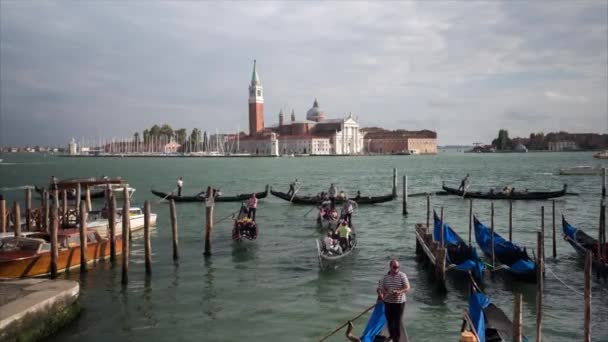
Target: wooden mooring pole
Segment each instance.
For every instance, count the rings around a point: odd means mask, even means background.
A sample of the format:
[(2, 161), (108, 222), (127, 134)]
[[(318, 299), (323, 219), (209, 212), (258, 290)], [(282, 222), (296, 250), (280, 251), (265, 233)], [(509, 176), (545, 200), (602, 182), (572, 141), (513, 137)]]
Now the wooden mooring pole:
[(556, 221), (555, 200), (552, 200), (552, 247), (553, 257), (555, 260), (557, 256), (556, 253)]
[(515, 293), (514, 300), (514, 305), (513, 328), (513, 342), (522, 342), (523, 331), (522, 312), (522, 293)]
[(145, 265), (146, 275), (150, 275), (152, 270), (151, 265), (152, 261), (151, 260), (151, 252), (150, 229), (150, 203), (147, 199), (144, 204), (144, 229), (145, 251)]
[(494, 204), (492, 201), (491, 206), (491, 260), (492, 268), (494, 271), (495, 267), (495, 257), (494, 238)]
[(61, 195), (62, 193), (62, 208), (61, 217), (63, 222), (60, 223), (60, 225), (65, 226), (67, 226), (69, 221), (68, 216), (68, 199), (67, 192), (66, 190), (62, 190)]
[(81, 185), (82, 184), (78, 183), (76, 189), (76, 200), (75, 204), (76, 208), (76, 212), (80, 212), (81, 200)]
[(111, 190), (109, 192), (109, 196), (107, 197), (109, 213), (108, 214), (108, 228), (110, 240), (110, 259), (113, 264), (116, 259), (116, 200)]
[(21, 219), (20, 206), (18, 202), (19, 201), (15, 201), (13, 206), (14, 218), (14, 236), (18, 237), (21, 236)]
[(426, 199), (426, 225), (427, 229), (430, 229), (430, 196), (431, 195), (427, 194)]
[(512, 239), (512, 225), (513, 219), (512, 221), (513, 215), (513, 211), (512, 200), (509, 200), (509, 240), (511, 243)]
[(32, 202), (31, 189), (32, 188), (28, 187), (25, 190), (25, 208), (26, 226), (26, 230), (29, 232), (33, 231), (32, 226), (32, 219), (31, 221), (32, 213)]
[[(541, 206), (541, 231), (543, 239), (542, 240), (543, 244), (542, 253), (542, 259), (544, 263), (545, 257), (544, 245), (545, 229), (545, 207), (543, 206)], [(544, 268), (543, 270), (543, 277), (544, 275)], [(539, 249), (539, 253), (541, 252)]]
[(80, 268), (81, 272), (86, 272), (87, 270), (87, 228), (87, 210), (85, 206), (81, 206), (80, 209), (79, 231), (80, 235)]
[(392, 193), (393, 197), (397, 197), (397, 169), (395, 168), (393, 168), (392, 189)]
[(45, 189), (43, 192), (42, 197), (42, 225), (41, 229), (42, 227), (46, 233), (50, 231), (49, 227), (50, 215), (50, 208), (49, 210), (50, 204), (49, 205), (50, 200), (50, 196), (49, 192)]
[(3, 195), (0, 195), (0, 233), (5, 233), (7, 230), (7, 216), (6, 205), (6, 201)]
[(469, 246), (471, 246), (472, 240), (473, 219), (473, 200), (471, 197), (470, 201), (469, 214), (469, 223), (468, 242)]
[(544, 284), (543, 285), (544, 277), (544, 240), (542, 232), (537, 232), (537, 276), (537, 283), (536, 306), (536, 342), (542, 342), (542, 308)]
[(53, 206), (51, 212), (50, 223), (50, 227), (51, 253), (51, 265), (50, 270), (52, 279), (56, 279), (58, 270), (57, 266), (58, 254), (58, 237), (57, 235), (59, 227), (59, 194), (57, 189), (53, 189)]
[(441, 228), (440, 235), (440, 244), (441, 248), (443, 248), (445, 247), (444, 220), (444, 209), (445, 208), (441, 207), (441, 216), (440, 221), (441, 219), (441, 225), (440, 230)]
[(606, 239), (605, 233), (606, 221), (606, 201), (603, 197), (600, 204), (600, 214), (598, 240), (598, 251), (597, 256), (598, 262), (597, 273), (598, 279), (604, 271), (603, 266), (605, 260), (601, 257), (605, 255), (604, 251)]
[(403, 177), (403, 206), (402, 211), (403, 215), (407, 216), (408, 215), (407, 206), (408, 191), (407, 188), (407, 177), (405, 174)]
[[(128, 284), (128, 277), (129, 255), (130, 227), (130, 222), (129, 211), (130, 207), (128, 195), (124, 197), (122, 216), (122, 278), (121, 280), (122, 284)], [(125, 187), (126, 190), (126, 184)]]
[(91, 194), (89, 185), (86, 185), (85, 188), (85, 199), (87, 211), (92, 211)]
[(588, 250), (585, 256), (584, 283), (584, 337), (583, 341), (587, 342), (591, 342), (591, 289), (592, 267), (592, 253)]
[(123, 212), (123, 218), (125, 214), (129, 219), (128, 218), (129, 223), (128, 232), (129, 240), (133, 239), (132, 238), (132, 233), (130, 227), (130, 199), (128, 191), (128, 184), (125, 184), (123, 188), (123, 196), (125, 205), (127, 209), (126, 212)]
[(175, 202), (172, 198), (170, 201), (170, 216), (172, 231), (173, 253), (173, 259), (175, 260), (179, 259), (178, 233), (177, 218), (175, 203)]
[(206, 209), (206, 221), (205, 240), (204, 255), (209, 256), (211, 255), (211, 237), (213, 226), (213, 214), (215, 191), (209, 186), (206, 193), (206, 203), (205, 201)]

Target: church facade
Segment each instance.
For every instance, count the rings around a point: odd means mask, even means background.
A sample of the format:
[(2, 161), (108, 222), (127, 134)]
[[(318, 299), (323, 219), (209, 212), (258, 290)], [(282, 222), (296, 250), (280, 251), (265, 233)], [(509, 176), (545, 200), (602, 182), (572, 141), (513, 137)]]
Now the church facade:
[(239, 147), (239, 153), (249, 153), (253, 155), (352, 155), (361, 154), (363, 150), (363, 135), (360, 130), (359, 124), (352, 114), (342, 119), (327, 119), (316, 98), (313, 105), (307, 112), (304, 120), (297, 121), (295, 113), (292, 109), (290, 122), (286, 122), (282, 109), (278, 116), (278, 124), (270, 127), (264, 127), (264, 108), (263, 87), (254, 62), (253, 72), (249, 89), (249, 135), (241, 135)]

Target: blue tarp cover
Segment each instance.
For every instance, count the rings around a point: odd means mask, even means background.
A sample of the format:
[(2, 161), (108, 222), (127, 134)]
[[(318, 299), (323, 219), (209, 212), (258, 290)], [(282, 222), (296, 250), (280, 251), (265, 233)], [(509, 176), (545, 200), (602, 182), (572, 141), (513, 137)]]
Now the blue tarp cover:
[[(497, 259), (502, 263), (510, 267), (509, 271), (518, 274), (527, 274), (535, 271), (535, 262), (528, 258), (521, 258), (509, 265), (505, 260), (508, 255), (523, 255), (523, 249), (517, 245), (511, 242), (506, 240), (494, 231), (494, 251)], [(475, 235), (477, 242), (485, 255), (491, 256), (491, 231), (476, 218), (474, 218)]]
[(375, 338), (382, 330), (386, 323), (386, 320), (384, 312), (384, 304), (382, 301), (378, 301), (368, 321), (362, 336), (361, 337), (361, 342), (373, 342)]
[(485, 342), (485, 319), (483, 310), (490, 304), (489, 298), (483, 293), (474, 292), (470, 297), (469, 302), (469, 315), (477, 333), (479, 338), (479, 342)]

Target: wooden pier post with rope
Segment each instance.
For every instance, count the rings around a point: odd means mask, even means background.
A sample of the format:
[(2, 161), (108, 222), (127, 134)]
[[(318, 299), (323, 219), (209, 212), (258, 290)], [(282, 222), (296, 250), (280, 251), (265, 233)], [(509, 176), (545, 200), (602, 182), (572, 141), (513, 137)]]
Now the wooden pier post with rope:
[(21, 221), (20, 206), (18, 202), (19, 201), (15, 201), (13, 206), (14, 220), (14, 236), (17, 237), (21, 236)]
[(3, 195), (0, 194), (0, 233), (5, 233), (7, 230), (7, 216), (6, 205), (6, 201)]
[(513, 215), (513, 211), (512, 200), (509, 200), (509, 241), (512, 242), (512, 229)]
[(513, 328), (513, 342), (522, 342), (523, 332), (522, 308), (522, 293), (515, 293), (514, 300), (514, 305)]
[(215, 190), (210, 186), (208, 186), (206, 194), (206, 199), (205, 203), (206, 209), (206, 222), (205, 237), (204, 256), (211, 256), (211, 236), (213, 228), (213, 213), (215, 197)]
[(151, 209), (150, 207), (150, 203), (147, 199), (144, 204), (144, 230), (145, 252), (145, 270), (147, 275), (150, 275), (152, 270), (151, 265), (152, 262), (151, 257), (151, 252), (150, 229), (150, 213)]
[(50, 268), (51, 278), (54, 279), (57, 277), (58, 269), (57, 265), (58, 257), (58, 237), (57, 235), (60, 223), (59, 222), (60, 219), (59, 214), (59, 194), (57, 189), (53, 189), (53, 206), (51, 211), (50, 224), (49, 233), (50, 231), (51, 253), (51, 263)]
[(543, 299), (544, 283), (543, 285), (544, 277), (544, 237), (542, 232), (537, 232), (537, 272), (536, 276), (537, 280), (536, 308), (536, 342), (542, 342), (542, 307)]
[[(128, 195), (124, 197), (122, 216), (122, 276), (121, 280), (122, 284), (128, 284), (129, 253), (130, 229), (130, 219), (129, 215), (130, 207)], [(127, 187), (125, 184), (125, 190)], [(124, 191), (127, 192), (127, 190)]]
[(87, 272), (87, 210), (86, 206), (81, 206), (80, 209), (79, 231), (80, 239), (80, 272)]
[(584, 337), (583, 342), (591, 342), (591, 287), (592, 269), (593, 257), (591, 252), (587, 251), (585, 256), (584, 277)]
[(402, 211), (403, 215), (407, 216), (408, 215), (407, 206), (408, 191), (407, 188), (408, 183), (407, 181), (407, 177), (405, 174), (403, 177), (403, 206)]
[(107, 199), (108, 203), (108, 228), (110, 240), (110, 259), (113, 264), (116, 259), (116, 200), (111, 190), (109, 190), (109, 195)]
[(31, 189), (32, 188), (28, 187), (25, 190), (25, 209), (26, 227), (26, 231), (30, 232), (33, 230), (32, 227), (32, 198)]
[(170, 201), (170, 216), (172, 231), (173, 258), (174, 260), (178, 260), (179, 258), (178, 231), (177, 220), (176, 208), (175, 206), (175, 202), (172, 198)]

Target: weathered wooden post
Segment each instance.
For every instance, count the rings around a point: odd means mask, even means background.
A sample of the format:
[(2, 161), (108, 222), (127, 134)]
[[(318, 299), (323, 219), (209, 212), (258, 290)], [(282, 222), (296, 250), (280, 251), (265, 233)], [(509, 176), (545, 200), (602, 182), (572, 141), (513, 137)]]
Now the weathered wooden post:
[(555, 200), (552, 200), (552, 235), (553, 233), (552, 240), (552, 246), (553, 258), (556, 259), (556, 228), (555, 209)]
[[(444, 220), (444, 209), (445, 208), (441, 207), (441, 216), (440, 221), (441, 219), (441, 225), (440, 230), (441, 228), (440, 235), (440, 245), (443, 249), (445, 246), (445, 239)], [(431, 232), (432, 234), (432, 231)]]
[(150, 204), (147, 199), (144, 204), (144, 229), (145, 251), (145, 266), (146, 274), (149, 275), (151, 274), (151, 252), (150, 229)]
[(407, 199), (408, 195), (407, 184), (407, 177), (405, 174), (403, 177), (403, 206), (402, 211), (403, 215), (407, 216), (408, 215), (407, 206)]
[(87, 210), (85, 206), (81, 206), (80, 209), (79, 231), (80, 235), (80, 268), (81, 272), (87, 272), (87, 256), (88, 258), (87, 251)]
[(111, 190), (107, 200), (109, 201), (108, 208), (108, 228), (110, 240), (110, 259), (113, 264), (116, 258), (116, 200)]
[(491, 254), (492, 269), (494, 270), (495, 268), (495, 256), (494, 237), (494, 204), (492, 201), (491, 206)]
[(605, 235), (606, 217), (606, 211), (605, 198), (602, 198), (600, 205), (600, 213), (598, 241), (598, 251), (597, 256), (598, 262), (597, 275), (599, 279), (601, 273), (605, 271), (603, 268), (603, 263), (602, 256), (604, 256)]
[(426, 207), (427, 211), (426, 220), (426, 224), (427, 230), (430, 229), (430, 196), (431, 195), (427, 194), (426, 199)]
[(213, 212), (215, 196), (215, 191), (209, 186), (206, 193), (206, 225), (205, 240), (205, 244), (204, 255), (209, 256), (211, 255), (211, 235), (213, 227)]
[(469, 216), (469, 227), (468, 242), (469, 246), (471, 246), (472, 240), (472, 229), (473, 224), (472, 220), (473, 214), (473, 200), (471, 197), (470, 201)]
[(606, 196), (606, 192), (607, 174), (607, 168), (603, 168), (602, 171), (602, 197), (605, 198)]
[(513, 329), (513, 342), (522, 342), (523, 331), (522, 316), (522, 293), (516, 293), (514, 299), (514, 306)]
[(446, 252), (446, 248), (444, 247), (438, 247), (435, 253), (435, 275), (442, 285), (445, 281), (445, 268)]
[(51, 266), (50, 270), (52, 279), (56, 279), (58, 270), (57, 264), (58, 258), (58, 239), (57, 235), (59, 227), (59, 197), (58, 190), (55, 188), (53, 191), (53, 196), (54, 200), (53, 207), (51, 211), (50, 223), (50, 227), (51, 253)]
[(66, 190), (62, 190), (62, 216), (61, 214), (62, 220), (64, 222), (60, 223), (64, 226), (67, 226), (68, 224), (69, 219), (68, 218), (68, 199), (67, 192)]
[(591, 342), (591, 289), (592, 267), (592, 253), (589, 251), (587, 251), (585, 257), (584, 282), (584, 342)]
[(88, 184), (86, 185), (85, 186), (85, 197), (86, 207), (89, 212), (92, 211), (92, 207), (91, 198), (90, 188)]
[(130, 210), (129, 200), (128, 196), (125, 196), (124, 199), (122, 215), (122, 271), (122, 284), (128, 284), (129, 245), (130, 237), (130, 225), (129, 208)]
[(49, 192), (45, 189), (43, 192), (42, 197), (43, 201), (42, 210), (42, 225), (45, 232), (49, 232), (49, 221), (50, 217), (49, 215), (50, 213), (49, 208), (50, 196)]
[[(541, 206), (541, 231), (543, 239), (542, 240), (543, 244), (542, 253), (542, 259), (544, 263), (545, 255), (544, 246), (545, 228), (545, 210), (544, 206)], [(543, 270), (543, 277), (544, 275), (544, 268)]]
[(32, 202), (31, 189), (32, 188), (28, 187), (25, 190), (25, 208), (26, 226), (26, 230), (29, 232), (33, 231), (32, 226), (32, 219), (31, 221), (32, 213)]
[(81, 200), (81, 191), (82, 191), (80, 182), (79, 184), (78, 182), (76, 189), (76, 200), (75, 204), (76, 208), (76, 212), (80, 212)]
[(3, 195), (0, 195), (0, 233), (5, 233), (7, 230), (7, 218), (6, 205), (6, 201)]
[(21, 236), (21, 221), (20, 206), (18, 202), (19, 201), (15, 201), (13, 206), (14, 218), (14, 236), (18, 237)]
[(172, 229), (173, 252), (173, 259), (175, 260), (179, 259), (178, 238), (177, 216), (176, 213), (175, 202), (172, 198), (170, 201), (170, 217)]
[[(129, 222), (128, 232), (129, 238), (130, 241), (132, 238), (132, 233), (130, 227), (130, 212), (129, 214), (130, 208), (130, 200), (128, 192), (128, 186), (126, 183), (123, 188), (123, 195), (124, 201), (127, 208), (127, 212), (123, 212), (123, 219), (126, 214), (126, 216)], [(124, 223), (124, 218), (123, 220), (123, 225)]]
[(542, 337), (541, 333), (542, 331), (542, 311), (543, 293), (544, 285), (543, 287), (544, 273), (544, 241), (542, 232), (537, 232), (537, 254), (538, 252), (537, 261), (537, 284), (536, 307), (536, 342), (542, 342)]
[(397, 169), (395, 168), (393, 168), (393, 172), (392, 187), (392, 195), (393, 197), (397, 197)]
[(509, 240), (511, 243), (512, 239), (512, 225), (513, 219), (512, 221), (513, 215), (513, 213), (512, 200), (509, 200)]

